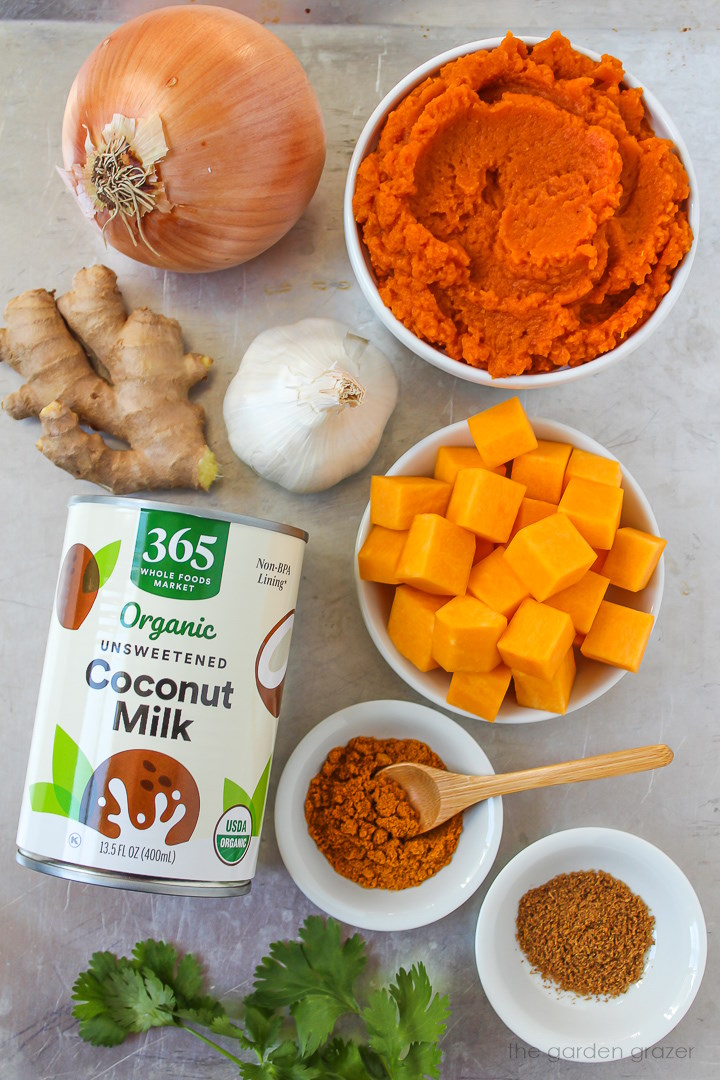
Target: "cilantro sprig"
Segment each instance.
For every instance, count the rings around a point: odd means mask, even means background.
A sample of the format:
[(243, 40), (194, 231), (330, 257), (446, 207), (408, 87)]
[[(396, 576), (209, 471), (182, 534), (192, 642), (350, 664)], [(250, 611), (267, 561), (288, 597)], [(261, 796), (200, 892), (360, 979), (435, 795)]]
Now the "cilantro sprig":
[[(204, 993), (204, 976), (199, 962), (190, 952), (181, 957), (173, 945), (151, 939), (137, 944), (130, 958), (107, 952), (96, 952), (73, 986), (74, 1011), (81, 1037), (96, 1046), (118, 1046), (128, 1035), (159, 1027), (179, 1027), (202, 1040), (236, 1065), (242, 1078), (256, 1080), (438, 1080), (442, 1052), (439, 1047), (449, 1013), (449, 998), (433, 992), (424, 964), (399, 969), (391, 983), (359, 997), (355, 987), (367, 963), (364, 940), (358, 933), (342, 941), (339, 923), (310, 916), (301, 927), (298, 941), (275, 942), (255, 970), (253, 990), (242, 1002), (242, 1018), (231, 1017), (222, 1002)], [(252, 1060), (243, 1060), (216, 1039), (229, 1041)], [(360, 1039), (335, 1032), (337, 1027), (365, 1033)]]

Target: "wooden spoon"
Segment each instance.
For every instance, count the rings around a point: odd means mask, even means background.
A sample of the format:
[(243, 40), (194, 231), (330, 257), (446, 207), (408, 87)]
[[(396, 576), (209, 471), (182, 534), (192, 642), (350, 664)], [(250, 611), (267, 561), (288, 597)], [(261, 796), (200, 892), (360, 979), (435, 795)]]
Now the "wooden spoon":
[(426, 832), (468, 807), (488, 798), (541, 787), (572, 783), (643, 771), (665, 766), (673, 760), (673, 752), (668, 746), (661, 744), (611, 752), (606, 754), (503, 774), (483, 776), (468, 776), (416, 763), (402, 762), (385, 767), (378, 773), (390, 777), (403, 787), (411, 804), (419, 815), (420, 832)]

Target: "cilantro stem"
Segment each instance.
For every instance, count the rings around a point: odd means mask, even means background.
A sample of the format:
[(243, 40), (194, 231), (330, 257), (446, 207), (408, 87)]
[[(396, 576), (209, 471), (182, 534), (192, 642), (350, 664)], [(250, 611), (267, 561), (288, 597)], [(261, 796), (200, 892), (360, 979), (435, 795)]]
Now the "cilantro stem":
[(236, 1057), (224, 1048), (197, 1030), (181, 1022), (180, 1021), (179, 1026), (213, 1048), (222, 1055), (237, 1065), (238, 1067), (244, 1064), (242, 1060)]

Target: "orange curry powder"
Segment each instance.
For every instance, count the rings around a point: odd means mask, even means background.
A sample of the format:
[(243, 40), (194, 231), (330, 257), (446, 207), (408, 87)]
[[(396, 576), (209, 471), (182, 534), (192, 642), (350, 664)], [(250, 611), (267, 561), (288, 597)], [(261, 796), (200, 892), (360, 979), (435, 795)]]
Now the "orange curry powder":
[(671, 142), (654, 136), (639, 88), (624, 87), (621, 62), (607, 54), (597, 62), (575, 51), (559, 32), (531, 47), (509, 34), (499, 47), (458, 58), (416, 87), (388, 117), (376, 149), (359, 167), (353, 205), (384, 302), (410, 331), (455, 359), (488, 370), (494, 378), (582, 364), (615, 347), (648, 318), (670, 286), (672, 273), (693, 243), (685, 203), (690, 193), (687, 174)]
[(418, 835), (418, 818), (403, 789), (392, 779), (376, 773), (385, 766), (400, 761), (417, 762), (439, 768), (445, 768), (441, 759), (423, 742), (412, 739), (381, 739), (361, 736), (351, 739), (347, 746), (332, 749), (320, 771), (310, 783), (305, 803), (305, 813), (309, 834), (332, 866), (341, 875), (364, 887), (397, 890), (417, 885), (449, 863), (457, 846), (462, 828), (462, 814), (456, 816), (426, 833)]

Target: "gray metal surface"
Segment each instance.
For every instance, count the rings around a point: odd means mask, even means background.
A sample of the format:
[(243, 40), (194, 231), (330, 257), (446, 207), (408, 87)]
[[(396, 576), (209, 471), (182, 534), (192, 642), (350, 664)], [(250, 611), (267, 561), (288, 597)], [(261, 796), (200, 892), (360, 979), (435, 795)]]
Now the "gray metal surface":
[[(108, 28), (149, 3), (49, 4), (14, 1), (0, 8), (9, 21), (0, 24), (0, 307), (27, 287), (68, 288), (74, 269), (99, 260), (116, 270), (128, 304), (149, 306), (181, 321), (188, 347), (216, 358), (209, 384), (198, 396), (208, 413), (208, 437), (221, 463), (222, 481), (207, 495), (186, 493), (174, 502), (290, 522), (310, 532), (269, 797), (270, 810), (280, 770), (299, 739), (323, 717), (358, 700), (414, 697), (378, 656), (363, 626), (352, 586), (352, 546), (373, 473), (383, 471), (416, 440), (507, 395), (478, 389), (431, 368), (400, 348), (372, 316), (350, 273), (341, 227), (344, 176), (355, 139), (376, 103), (403, 74), (443, 48), (508, 29), (545, 32), (559, 27), (578, 43), (615, 54), (661, 98), (685, 136), (699, 176), (702, 224), (698, 253), (686, 292), (654, 338), (623, 365), (556, 390), (520, 394), (531, 416), (561, 420), (588, 433), (616, 453), (646, 491), (667, 541), (665, 594), (660, 617), (641, 671), (627, 676), (604, 698), (575, 714), (534, 725), (504, 728), (464, 720), (499, 772), (640, 744), (667, 741), (677, 753), (674, 764), (661, 772), (507, 797), (501, 851), (486, 885), (453, 914), (429, 928), (395, 934), (367, 933), (375, 971), (382, 976), (422, 958), (436, 987), (451, 994), (453, 1013), (444, 1046), (443, 1080), (625, 1080), (713, 1080), (720, 1073), (716, 931), (720, 875), (718, 858), (718, 652), (720, 617), (717, 558), (720, 512), (717, 495), (720, 370), (717, 301), (719, 235), (716, 193), (720, 165), (717, 130), (719, 91), (717, 4), (652, 0), (594, 5), (588, 1), (496, 4), (326, 3), (247, 3), (242, 9), (269, 22), (300, 57), (321, 100), (328, 134), (328, 161), (318, 191), (298, 226), (274, 248), (244, 267), (201, 277), (157, 272), (105, 249), (56, 177), (64, 100), (77, 67)], [(0, 415), (0, 733), (0, 1075), (5, 1080), (147, 1080), (233, 1077), (234, 1067), (177, 1030), (154, 1031), (115, 1049), (93, 1049), (78, 1038), (69, 996), (73, 980), (95, 949), (128, 952), (139, 937), (164, 937), (201, 956), (213, 991), (237, 1000), (249, 991), (255, 966), (272, 940), (291, 937), (312, 907), (283, 870), (269, 815), (252, 892), (244, 898), (215, 900), (121, 892), (35, 874), (15, 863), (15, 832), (68, 498), (98, 491), (54, 468), (34, 449), (39, 425)], [(710, 931), (709, 969), (693, 1008), (661, 1045), (634, 1060), (597, 1065), (550, 1061), (517, 1039), (492, 1012), (481, 989), (474, 965), (473, 932), (487, 884), (513, 854), (540, 836), (574, 825), (600, 825), (631, 830), (659, 846), (686, 871), (704, 906)], [(371, 467), (325, 494), (292, 495), (252, 475), (229, 450), (221, 415), (222, 396), (246, 347), (259, 330), (310, 315), (341, 318), (388, 353), (401, 383), (400, 401)], [(0, 397), (19, 386), (19, 376), (0, 364)], [(98, 13), (109, 26), (84, 21)]]

